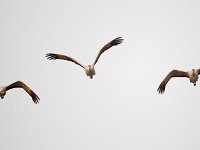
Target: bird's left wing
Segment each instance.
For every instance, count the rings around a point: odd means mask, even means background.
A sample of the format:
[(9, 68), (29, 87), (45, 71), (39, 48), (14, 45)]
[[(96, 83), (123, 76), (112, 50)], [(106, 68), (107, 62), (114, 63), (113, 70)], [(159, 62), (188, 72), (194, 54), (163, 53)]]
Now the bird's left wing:
[(108, 43), (102, 47), (97, 56), (93, 64), (93, 66), (96, 64), (99, 58), (103, 52), (104, 52), (113, 46), (115, 46), (122, 43), (123, 41), (122, 37), (117, 37), (119, 38), (116, 38)]
[(13, 88), (22, 88), (31, 96), (33, 101), (35, 104), (39, 103), (39, 99), (40, 100), (38, 96), (33, 92), (31, 88), (30, 88), (24, 83), (20, 81), (17, 81), (7, 86), (6, 87), (6, 91)]

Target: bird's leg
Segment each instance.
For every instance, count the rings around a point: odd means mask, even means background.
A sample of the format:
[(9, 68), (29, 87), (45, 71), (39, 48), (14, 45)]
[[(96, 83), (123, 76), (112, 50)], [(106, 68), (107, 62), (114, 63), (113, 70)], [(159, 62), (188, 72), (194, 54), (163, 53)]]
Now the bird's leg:
[(5, 98), (3, 97), (5, 96), (1, 96), (1, 99)]
[(194, 83), (194, 86), (196, 86), (196, 83)]

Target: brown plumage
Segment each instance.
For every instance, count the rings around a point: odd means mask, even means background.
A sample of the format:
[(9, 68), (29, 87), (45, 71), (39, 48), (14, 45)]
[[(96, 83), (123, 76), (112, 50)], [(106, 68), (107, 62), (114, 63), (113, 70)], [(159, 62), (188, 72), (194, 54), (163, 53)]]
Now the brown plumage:
[(7, 91), (14, 88), (23, 88), (32, 98), (32, 99), (35, 104), (39, 103), (39, 99), (40, 100), (38, 96), (33, 92), (31, 88), (29, 88), (26, 84), (21, 81), (17, 81), (9, 85), (4, 87), (0, 87), (0, 97), (3, 99), (6, 94), (6, 90)]
[(104, 52), (113, 46), (115, 46), (122, 43), (123, 39), (120, 37), (117, 38), (111, 41), (101, 48), (93, 64), (89, 65), (86, 65), (88, 66), (82, 64), (78, 61), (71, 57), (59, 54), (50, 53), (46, 54), (47, 59), (51, 60), (60, 59), (69, 61), (73, 62), (78, 65), (85, 69), (86, 74), (88, 77), (89, 75), (92, 80), (93, 76), (94, 74), (95, 76), (95, 71), (94, 67), (97, 62), (99, 59), (102, 53)]
[(167, 82), (168, 83), (171, 78), (176, 77), (184, 77), (189, 78), (190, 82), (192, 82), (194, 85), (195, 87), (197, 80), (198, 82), (198, 76), (200, 73), (200, 69), (192, 69), (191, 71), (187, 71), (173, 70), (166, 76), (159, 86), (157, 90), (160, 94), (164, 93)]
[(103, 52), (104, 52), (113, 46), (115, 46), (122, 43), (123, 40), (122, 37), (119, 37), (111, 41), (104, 46), (102, 47), (97, 56), (93, 64), (93, 66), (96, 64), (100, 57)]

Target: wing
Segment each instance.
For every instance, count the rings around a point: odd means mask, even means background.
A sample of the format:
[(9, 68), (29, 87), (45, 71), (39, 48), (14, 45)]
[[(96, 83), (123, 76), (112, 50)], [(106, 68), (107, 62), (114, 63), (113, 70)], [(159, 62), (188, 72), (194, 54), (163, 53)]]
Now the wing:
[(81, 63), (74, 59), (68, 56), (63, 55), (59, 54), (47, 53), (49, 54), (46, 54), (47, 59), (52, 60), (60, 59), (69, 61), (73, 62), (78, 65), (82, 67), (83, 69), (84, 67), (85, 66), (81, 64)]
[(108, 43), (104, 46), (103, 45), (103, 49), (102, 47), (98, 54), (93, 64), (93, 66), (96, 64), (99, 58), (103, 52), (104, 52), (113, 46), (115, 46), (122, 43), (123, 41), (122, 37), (117, 37), (119, 38), (116, 38)]
[(38, 96), (30, 89), (32, 88), (30, 88), (24, 83), (20, 81), (16, 81), (18, 82), (15, 82), (6, 87), (6, 91), (13, 88), (22, 88), (31, 96), (33, 101), (35, 104), (39, 103), (39, 99), (40, 100)]
[(171, 78), (174, 77), (185, 77), (189, 78), (188, 74), (187, 73), (187, 72), (176, 70), (172, 70), (164, 79), (159, 86), (157, 90), (160, 94), (164, 93), (166, 85)]
[(197, 69), (198, 75), (200, 74), (200, 69)]

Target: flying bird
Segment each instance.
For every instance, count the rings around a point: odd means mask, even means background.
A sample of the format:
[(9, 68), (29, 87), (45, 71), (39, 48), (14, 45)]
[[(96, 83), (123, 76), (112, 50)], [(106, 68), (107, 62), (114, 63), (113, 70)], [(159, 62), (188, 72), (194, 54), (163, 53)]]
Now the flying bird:
[(14, 88), (22, 88), (31, 96), (33, 101), (35, 104), (39, 103), (39, 99), (40, 100), (38, 96), (33, 92), (31, 88), (29, 88), (26, 84), (21, 81), (17, 81), (7, 86), (0, 87), (0, 97), (3, 99), (6, 94), (6, 90), (7, 91)]
[(160, 94), (164, 93), (166, 85), (171, 78), (176, 77), (184, 77), (189, 78), (190, 82), (194, 84), (195, 87), (196, 85), (197, 80), (198, 82), (198, 76), (200, 73), (200, 69), (192, 69), (191, 71), (187, 71), (173, 70), (166, 76), (159, 86), (157, 90)]
[(122, 43), (123, 40), (122, 37), (118, 37), (111, 41), (101, 48), (94, 62), (92, 63), (94, 64), (88, 65), (84, 65), (80, 63), (80, 62), (69, 56), (67, 56), (59, 54), (50, 53), (46, 54), (47, 59), (51, 60), (60, 59), (70, 61), (78, 65), (84, 69), (86, 74), (86, 75), (90, 77), (91, 80), (93, 77), (96, 73), (95, 74), (95, 69), (94, 67), (97, 62), (99, 59), (102, 53), (104, 52), (113, 46), (115, 46)]

